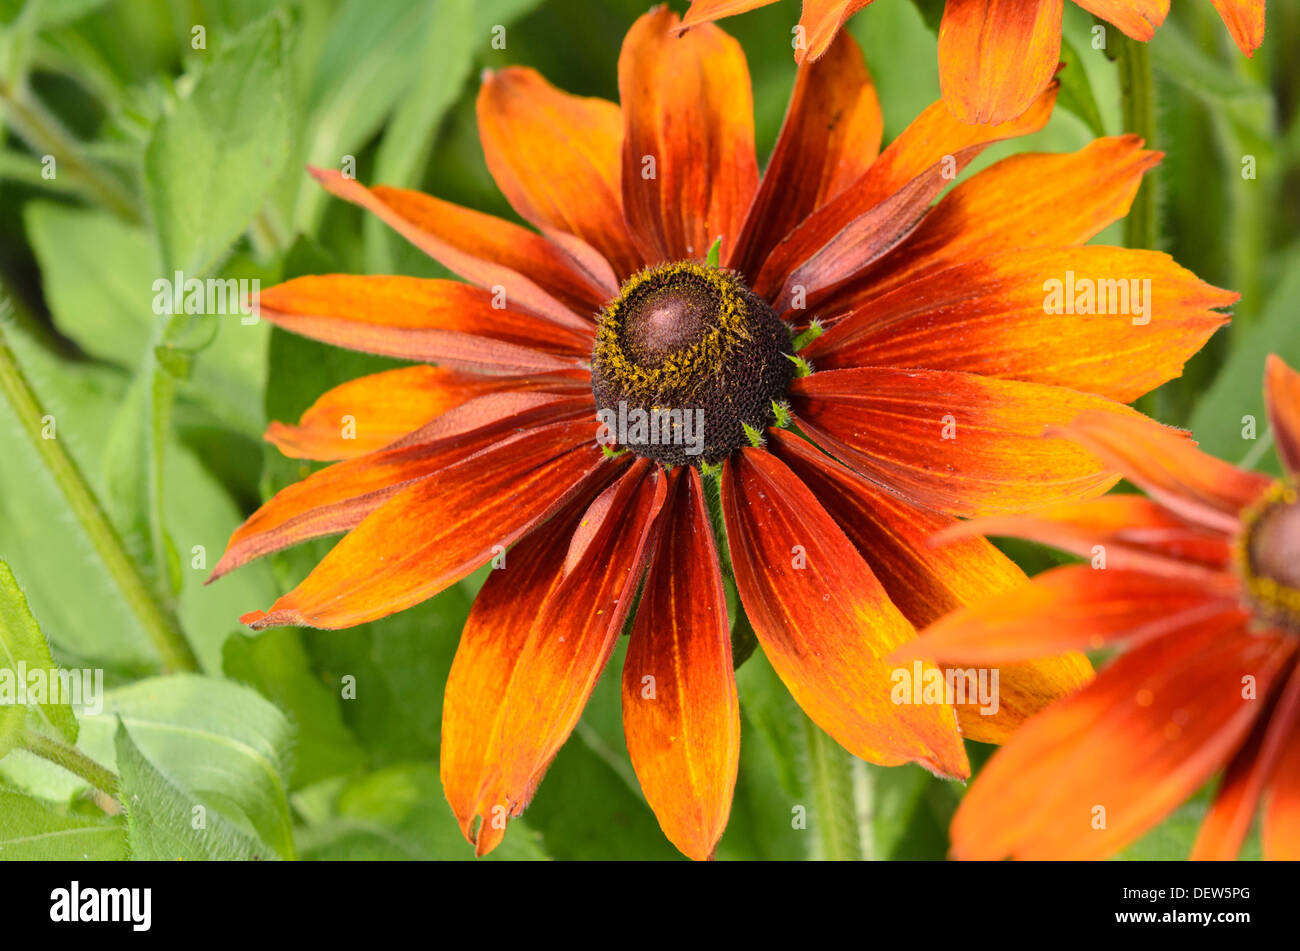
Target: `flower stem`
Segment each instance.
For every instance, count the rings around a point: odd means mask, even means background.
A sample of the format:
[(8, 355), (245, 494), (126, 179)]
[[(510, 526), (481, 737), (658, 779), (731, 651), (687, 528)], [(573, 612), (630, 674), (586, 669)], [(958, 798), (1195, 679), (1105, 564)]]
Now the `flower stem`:
[(76, 775), (103, 792), (114, 797), (118, 795), (118, 780), (115, 774), (70, 745), (29, 730), (24, 735), (21, 742), (22, 748)]
[(14, 132), (39, 155), (51, 155), (62, 165), (65, 174), (82, 185), (84, 191), (102, 207), (129, 222), (138, 223), (142, 218), (131, 195), (120, 182), (86, 155), (80, 142), (24, 88), (12, 89), (0, 86), (0, 105)]
[(805, 738), (809, 785), (813, 800), (813, 817), (821, 858), (825, 860), (859, 860), (864, 858), (853, 772), (853, 757), (813, 722), (805, 717)]
[(162, 604), (125, 549), (123, 543), (75, 462), (65, 451), (57, 438), (46, 438), (43, 421), (45, 416), (34, 392), (8, 344), (4, 325), (0, 321), (0, 389), (35, 451), (52, 476), (77, 521), (95, 549), (110, 576), (122, 593), (127, 604), (163, 660), (164, 668), (169, 671), (196, 671), (200, 665), (173, 616)]
[[(1148, 43), (1121, 36), (1122, 45), (1118, 61), (1121, 85), (1123, 121), (1125, 131), (1138, 135), (1144, 140), (1146, 148), (1150, 149), (1156, 146), (1157, 118), (1154, 77)], [(1155, 178), (1148, 177), (1140, 187), (1125, 222), (1125, 243), (1127, 247), (1155, 250), (1159, 242), (1158, 217), (1158, 196)]]

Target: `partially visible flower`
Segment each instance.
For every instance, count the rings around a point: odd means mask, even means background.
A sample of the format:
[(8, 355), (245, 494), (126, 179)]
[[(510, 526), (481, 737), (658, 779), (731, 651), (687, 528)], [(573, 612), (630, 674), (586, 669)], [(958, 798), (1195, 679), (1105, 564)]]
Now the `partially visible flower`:
[(1300, 500), (1300, 377), (1276, 357), (1269, 357), (1265, 398), (1285, 476), (1281, 481), (1234, 467), (1195, 450), (1188, 442), (1147, 421), (1085, 415), (1063, 431), (1147, 492), (1056, 506), (1032, 515), (976, 519), (946, 533), (949, 537), (989, 534), (1032, 538), (1081, 555), (1092, 562), (1045, 571), (1025, 587), (957, 611), (926, 629), (914, 649), (950, 663), (1019, 662), (1072, 649), (1117, 648), (1121, 651), (1085, 689), (1033, 717), (991, 758), (960, 805), (952, 825), (953, 854), (960, 858), (1084, 859), (1108, 856), (1153, 826), (1222, 768), (1224, 775), (1191, 857), (1223, 860), (1236, 856), (1258, 810), (1262, 815), (1262, 841), (1266, 858), (1300, 860)]
[[(995, 123), (1012, 119), (1026, 110), (1050, 83), (1060, 61), (1063, 0), (946, 0), (939, 32), (939, 67), (943, 97), (956, 116), (966, 122)], [(816, 59), (823, 55), (846, 20), (873, 0), (804, 0), (795, 60)], [(1147, 42), (1168, 14), (1170, 0), (1074, 0), (1080, 7), (1107, 21), (1132, 38)], [(1212, 0), (1240, 49), (1249, 57), (1263, 41), (1266, 0)], [(682, 22), (689, 26), (756, 9), (776, 0), (694, 0)]]
[[(757, 169), (748, 68), (738, 43), (710, 24), (680, 34), (678, 18), (661, 6), (631, 27), (619, 60), (620, 104), (565, 94), (528, 68), (487, 75), (477, 105), (486, 165), (513, 206), (537, 231), (417, 193), (315, 172), (329, 191), (370, 211), (471, 284), (390, 276), (312, 275), (262, 292), (260, 313), (279, 327), (342, 346), (441, 365), (403, 367), (328, 391), (295, 425), (274, 424), (267, 435), (290, 456), (339, 461), (276, 494), (234, 534), (215, 574), (313, 537), (347, 533), (302, 583), (246, 623), (346, 628), (416, 605), (495, 559), (471, 612), (446, 686), (441, 752), (443, 787), (464, 832), (482, 854), (498, 844), (575, 725), (640, 593), (623, 672), (624, 730), (633, 767), (666, 835), (690, 857), (710, 856), (727, 821), (738, 761), (740, 720), (724, 592), (727, 566), (766, 657), (808, 715), (855, 756), (883, 765), (917, 762), (946, 777), (969, 772), (962, 736), (998, 743), (1026, 717), (1087, 680), (1092, 670), (1079, 652), (1004, 671), (997, 713), (984, 716), (975, 702), (895, 704), (892, 653), (922, 625), (986, 592), (1019, 586), (1024, 574), (983, 538), (935, 552), (925, 539), (959, 517), (1013, 511), (1104, 493), (1118, 478), (1081, 448), (1039, 436), (1085, 409), (1137, 420), (1126, 403), (1171, 378), (1222, 324), (1236, 295), (1207, 285), (1163, 254), (1084, 244), (1126, 212), (1145, 172), (1160, 160), (1133, 136), (1101, 139), (1072, 155), (1017, 154), (950, 188), (953, 178), (990, 143), (1041, 129), (1055, 101), (1052, 87), (1018, 120), (994, 128), (960, 124), (937, 102), (881, 152), (881, 109), (860, 52), (846, 33), (798, 73), (788, 114), (763, 177)], [(674, 439), (621, 438), (617, 455), (597, 445), (597, 409), (617, 415), (622, 407), (704, 415), (696, 456)], [(1094, 302), (1087, 313), (1044, 307), (1044, 286), (1077, 276), (1145, 312), (1141, 319)]]

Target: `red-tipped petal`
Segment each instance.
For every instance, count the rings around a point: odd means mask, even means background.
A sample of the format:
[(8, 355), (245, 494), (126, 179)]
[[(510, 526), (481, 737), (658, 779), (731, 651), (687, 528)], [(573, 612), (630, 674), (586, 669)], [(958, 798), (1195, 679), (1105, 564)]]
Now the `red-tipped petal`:
[(918, 504), (953, 515), (970, 516), (1029, 510), (1046, 504), (1101, 495), (1119, 478), (1081, 448), (1066, 441), (1041, 438), (1049, 426), (1089, 409), (1108, 416), (1142, 418), (1127, 406), (1093, 395), (1054, 386), (990, 378), (964, 373), (874, 367), (820, 372), (795, 381), (789, 393), (801, 426), (814, 440), (856, 470)]
[(942, 189), (989, 144), (1039, 130), (1050, 116), (1057, 95), (1054, 83), (1023, 116), (998, 126), (967, 125), (956, 120), (942, 102), (933, 103), (904, 130), (854, 183), (805, 219), (774, 248), (754, 284), (755, 291), (768, 299), (774, 298), (794, 271), (836, 238), (856, 220), (911, 184), (914, 194)]
[(1294, 646), (1249, 633), (1240, 619), (1224, 616), (1173, 637), (1157, 639), (1124, 654), (1104, 669), (1090, 686), (1029, 721), (989, 761), (960, 804), (951, 827), (954, 856), (965, 859), (1001, 858), (1070, 860), (1102, 858), (1121, 848), (1152, 827), (1226, 763), (1249, 735), (1266, 697), (1294, 654)]
[(1219, 13), (1237, 45), (1246, 56), (1252, 57), (1254, 52), (1263, 42), (1265, 26), (1265, 0), (1213, 0), (1214, 7)]
[(556, 392), (575, 396), (590, 388), (590, 377), (585, 371), (505, 377), (465, 373), (445, 368), (422, 365), (381, 372), (344, 383), (326, 392), (303, 414), (297, 425), (272, 421), (264, 437), (288, 457), (329, 461), (353, 458), (382, 449), (444, 413), (482, 395), (506, 391), (531, 392)]
[(397, 441), (387, 449), (330, 466), (284, 488), (266, 502), (235, 531), (209, 582), (249, 561), (313, 538), (349, 531), (383, 503), (410, 484), (466, 458), (522, 430), (565, 419), (590, 418), (594, 407), (589, 398), (568, 398), (526, 393), (504, 393), (482, 397), (450, 411)]
[(477, 100), (478, 125), (486, 161), (499, 187), (520, 215), (543, 230), (556, 229), (579, 238), (605, 256), (619, 278), (626, 278), (642, 264), (622, 215), (621, 178), (622, 115), (617, 105), (602, 99), (573, 96), (555, 88), (533, 69), (512, 67), (486, 75)]
[(1125, 416), (1087, 412), (1060, 428), (1060, 434), (1085, 448), (1103, 462), (1136, 484), (1163, 505), (1186, 519), (1228, 533), (1236, 532), (1239, 512), (1254, 501), (1272, 484), (1272, 480), (1260, 474), (1244, 471), (1197, 450), (1194, 444), (1177, 432), (1136, 414)]
[(873, 0), (805, 0), (800, 23), (803, 33), (803, 46), (796, 46), (795, 55), (796, 61), (817, 60), (825, 54), (849, 17), (869, 4)]
[(592, 333), (570, 329), (525, 311), (514, 310), (489, 291), (458, 282), (394, 276), (339, 275), (303, 276), (260, 293), (260, 314), (279, 327), (331, 344), (402, 359), (451, 365), (463, 369), (505, 373), (545, 372), (577, 368), (590, 354)]
[(1228, 568), (1232, 555), (1231, 539), (1222, 533), (1185, 522), (1163, 507), (1142, 496), (1113, 494), (1102, 498), (1053, 506), (1024, 515), (995, 516), (958, 522), (933, 537), (936, 546), (975, 535), (1015, 536), (1055, 547), (1091, 560), (1103, 558), (1098, 567), (1133, 569), (1174, 576), (1200, 584), (1208, 574)]
[(768, 660), (808, 716), (854, 755), (885, 766), (917, 761), (940, 775), (963, 778), (969, 770), (952, 707), (945, 704), (906, 704), (893, 701), (898, 665), (886, 659), (915, 633), (854, 547), (812, 494), (783, 463), (764, 450), (744, 449), (730, 457), (724, 467), (722, 494), (728, 539), (739, 595)]
[(1230, 615), (1242, 624), (1250, 617), (1239, 605), (1232, 577), (1221, 575), (1218, 581), (1199, 584), (1121, 568), (1098, 570), (1086, 565), (1067, 565), (1044, 572), (1025, 585), (955, 611), (923, 630), (920, 639), (899, 652), (900, 657), (925, 656), (949, 663), (989, 663), (1023, 661), (1073, 650), (1092, 650), (1119, 643), (1132, 644), (1177, 633), (1213, 618)]
[[(855, 282), (859, 299), (869, 299), (896, 287), (910, 284), (919, 276), (959, 264), (983, 262), (997, 253), (1023, 248), (1064, 248), (1084, 243), (1127, 214), (1144, 174), (1160, 162), (1162, 153), (1145, 150), (1136, 135), (1096, 139), (1079, 151), (1065, 154), (1024, 153), (1006, 158), (953, 187), (900, 249)], [(837, 294), (836, 309), (852, 305), (853, 301)], [(1042, 279), (1033, 282), (1034, 288), (1041, 288)]]
[(1294, 667), (1278, 695), (1260, 718), (1249, 740), (1236, 754), (1226, 770), (1211, 809), (1202, 825), (1190, 856), (1191, 860), (1229, 860), (1236, 857), (1248, 833), (1261, 797), (1279, 763), (1300, 734), (1300, 668)]
[(311, 172), (329, 192), (376, 215), (406, 239), (458, 275), (484, 288), (504, 288), (509, 300), (565, 326), (582, 329), (611, 295), (611, 290), (561, 246), (515, 224), (414, 191), (381, 186), (370, 189), (336, 171), (311, 168)]
[(1300, 374), (1293, 370), (1278, 356), (1270, 353), (1266, 365), (1265, 398), (1277, 453), (1287, 472), (1293, 480), (1300, 479)]
[[(939, 549), (927, 543), (936, 531), (954, 524), (952, 519), (914, 506), (875, 485), (814, 448), (810, 443), (780, 429), (768, 430), (769, 450), (790, 467), (836, 521), (881, 582), (889, 596), (913, 625), (923, 627), (957, 608), (1024, 585), (1027, 578), (1014, 563), (983, 538), (971, 538)], [(963, 737), (984, 742), (1004, 742), (1017, 725), (1053, 701), (1090, 682), (1093, 668), (1082, 654), (1074, 653), (1001, 667), (995, 713), (987, 703), (969, 702), (956, 704)]]
[(651, 263), (689, 258), (703, 260), (717, 236), (723, 239), (722, 254), (728, 258), (739, 238), (746, 213), (758, 183), (750, 79), (743, 51), (736, 41), (708, 22), (679, 35), (677, 14), (662, 5), (639, 18), (625, 37), (619, 63), (619, 86), (624, 118), (622, 187), (625, 216), (644, 259)]
[(883, 120), (875, 88), (857, 43), (846, 33), (841, 33), (824, 58), (800, 67), (782, 129), (748, 214), (740, 240), (733, 247), (727, 264), (751, 279), (757, 275), (769, 251), (807, 216), (830, 201), (867, 171), (879, 151)]
[(1079, 6), (1117, 27), (1128, 36), (1141, 41), (1151, 40), (1157, 26), (1162, 24), (1169, 11), (1169, 0), (1074, 0)]
[(623, 720), (629, 755), (643, 791), (666, 836), (687, 856), (699, 860), (710, 859), (729, 817), (739, 761), (740, 713), (734, 676), (725, 596), (700, 476), (696, 468), (675, 469), (670, 476), (663, 531), (657, 543), (632, 632), (622, 678)]
[(628, 477), (609, 489), (591, 505), (574, 536), (562, 576), (558, 577), (531, 629), (502, 704), (499, 778), (501, 794), (514, 805), (526, 803), (545, 769), (573, 729), (615, 645), (643, 575), (656, 522), (666, 497), (664, 472), (639, 461), (633, 465), (641, 478)]
[(257, 629), (286, 625), (339, 629), (375, 620), (422, 602), (470, 573), (548, 518), (581, 489), (587, 478), (610, 478), (619, 470), (595, 448), (595, 422), (577, 421), (552, 424), (518, 434), (396, 493), (348, 534), (295, 589), (278, 599), (268, 612), (256, 612), (244, 622)]
[[(566, 581), (565, 567), (577, 530), (585, 526), (600, 548), (596, 555), (614, 553), (625, 568), (635, 562), (663, 491), (648, 462), (637, 461), (593, 503), (582, 497), (569, 504), (552, 527), (532, 533), (510, 551), (501, 567), (489, 574), (468, 618), (447, 682), (442, 725), (441, 769), (445, 793), (463, 831), (481, 856), (496, 846), (504, 835), (508, 818), (521, 812), (536, 783), (531, 777), (546, 767), (555, 751), (543, 738), (555, 724), (546, 720), (518, 721), (509, 714), (511, 690), (518, 701), (529, 683), (535, 695), (569, 699), (559, 716), (576, 720), (591, 686), (607, 658), (605, 641), (618, 633), (615, 615), (627, 608), (615, 604), (613, 612), (602, 606), (620, 582), (617, 576), (605, 577), (605, 589), (588, 589), (599, 597), (560, 618), (557, 629), (540, 624), (549, 599), (582, 580)], [(502, 750), (507, 743), (525, 756), (523, 792), (510, 786)], [(573, 654), (562, 657), (553, 648), (567, 645)], [(590, 562), (582, 568), (600, 575)], [(627, 582), (635, 586), (639, 572)]]

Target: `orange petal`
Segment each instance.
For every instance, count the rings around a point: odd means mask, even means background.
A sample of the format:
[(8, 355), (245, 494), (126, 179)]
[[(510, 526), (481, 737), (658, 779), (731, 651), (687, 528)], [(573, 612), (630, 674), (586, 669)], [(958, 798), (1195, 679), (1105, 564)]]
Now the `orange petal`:
[(417, 192), (383, 186), (370, 189), (334, 170), (308, 169), (329, 192), (374, 214), (417, 247), (461, 277), (484, 288), (505, 288), (508, 300), (563, 325), (581, 329), (590, 324), (595, 314), (618, 290), (563, 247), (513, 223)]
[(1001, 123), (1024, 113), (1051, 81), (1060, 61), (1063, 0), (946, 0), (938, 37), (941, 88), (945, 99), (955, 116), (968, 123)]
[(572, 96), (555, 88), (533, 69), (512, 67), (485, 76), (477, 101), (479, 131), (487, 164), (496, 182), (519, 214), (543, 230), (556, 229), (581, 239), (605, 256), (619, 278), (631, 276), (642, 264), (622, 215), (621, 180), (622, 115), (617, 105), (602, 99)]
[(465, 373), (440, 367), (421, 365), (381, 372), (344, 383), (326, 392), (303, 414), (297, 426), (272, 420), (264, 437), (288, 457), (328, 461), (353, 458), (378, 451), (444, 413), (476, 397), (502, 391), (558, 392), (576, 396), (591, 388), (589, 375), (584, 371), (528, 376), (493, 376)]
[(1238, 513), (1272, 485), (1272, 480), (1260, 474), (1244, 471), (1197, 450), (1194, 444), (1177, 432), (1138, 415), (1120, 416), (1087, 412), (1059, 430), (1060, 434), (1085, 448), (1103, 462), (1137, 485), (1158, 502), (1185, 519), (1232, 534), (1239, 527)]
[(859, 10), (870, 4), (873, 0), (805, 0), (800, 25), (804, 34), (804, 44), (796, 47), (795, 55), (796, 61), (817, 60), (827, 51), (846, 20)]
[[(1300, 861), (1300, 733), (1294, 724), (1272, 776), (1263, 813), (1262, 836), (1264, 857), (1271, 860)], [(1292, 678), (1293, 683), (1297, 676), (1293, 671)]]
[(560, 326), (528, 312), (502, 307), (494, 293), (458, 282), (395, 276), (336, 275), (304, 276), (261, 292), (259, 313), (277, 326), (330, 344), (403, 359), (450, 364), (464, 369), (522, 373), (572, 369), (589, 356), (593, 336)]
[(1293, 480), (1300, 480), (1300, 374), (1293, 370), (1278, 356), (1270, 353), (1266, 364), (1265, 397), (1277, 453), (1286, 471)]
[[(970, 538), (940, 549), (927, 544), (933, 534), (954, 523), (952, 519), (911, 505), (873, 484), (814, 448), (810, 443), (783, 430), (770, 429), (768, 449), (789, 466), (836, 521), (881, 582), (889, 596), (911, 623), (920, 629), (958, 607), (1025, 585), (1026, 577), (1014, 563), (983, 538)], [(1003, 742), (1016, 726), (1054, 700), (1090, 682), (1093, 668), (1082, 654), (1072, 653), (1003, 667), (999, 675), (999, 701), (995, 713), (975, 701), (956, 704), (963, 736), (983, 742)]]
[[(1228, 318), (1212, 309), (1232, 303), (1238, 295), (1208, 285), (1161, 253), (1098, 246), (1011, 251), (919, 276), (887, 293), (860, 302), (802, 352), (821, 370), (869, 366), (895, 366), (960, 371), (1089, 391), (1126, 403), (1181, 374), (1184, 364)], [(1073, 313), (1086, 290), (1088, 305), (1084, 313)]]
[(1246, 56), (1253, 57), (1253, 52), (1263, 43), (1265, 24), (1265, 0), (1213, 0), (1213, 5), (1224, 21), (1237, 45)]
[(633, 464), (641, 478), (626, 477), (593, 502), (575, 533), (567, 555), (566, 566), (532, 625), (502, 704), (499, 776), (501, 794), (516, 808), (527, 801), (545, 769), (573, 729), (615, 645), (643, 576), (653, 527), (666, 499), (664, 472), (657, 467), (647, 475), (644, 461)]
[(800, 67), (783, 126), (738, 240), (726, 265), (752, 278), (776, 243), (806, 217), (842, 192), (867, 170), (879, 152), (883, 121), (876, 90), (855, 40), (843, 32), (823, 59)]
[[(1143, 150), (1140, 138), (1129, 135), (1098, 139), (1076, 152), (1066, 154), (1024, 153), (1006, 158), (954, 187), (897, 252), (862, 276), (863, 298), (874, 297), (937, 270), (957, 264), (983, 262), (996, 253), (1021, 248), (1063, 248), (1084, 243), (1127, 214), (1144, 173), (1159, 163), (1162, 153)], [(850, 306), (843, 294), (836, 297), (836, 309)]]
[(1232, 555), (1232, 545), (1227, 535), (1184, 522), (1165, 508), (1142, 496), (1113, 494), (1102, 498), (1053, 506), (1024, 515), (995, 516), (958, 522), (934, 536), (933, 543), (941, 544), (975, 535), (1011, 536), (1040, 542), (1091, 560), (1098, 556), (1096, 546), (1103, 546), (1104, 563), (1100, 567), (1134, 569), (1200, 581), (1210, 573), (1228, 568)]
[(1117, 27), (1128, 36), (1141, 41), (1151, 40), (1157, 26), (1162, 24), (1169, 11), (1169, 0), (1074, 0), (1080, 7)]
[(225, 553), (209, 579), (209, 583), (249, 561), (313, 538), (350, 531), (384, 502), (411, 483), (462, 460), (525, 428), (568, 419), (591, 418), (594, 408), (590, 398), (562, 398), (543, 394), (507, 393), (484, 396), (452, 410), (384, 450), (331, 466), (283, 489), (266, 502), (235, 531)]
[(1123, 847), (1156, 823), (1228, 761), (1250, 733), (1264, 701), (1244, 697), (1243, 678), (1254, 677), (1258, 697), (1266, 697), (1293, 654), (1293, 646), (1249, 633), (1239, 618), (1226, 614), (1178, 635), (1152, 641), (1118, 657), (1082, 692), (1059, 702), (1023, 726), (991, 759), (961, 802), (951, 827), (954, 857), (965, 859), (1001, 858), (1071, 860), (1101, 858)]
[(645, 260), (651, 263), (692, 258), (703, 260), (717, 236), (723, 238), (722, 256), (730, 258), (758, 183), (754, 141), (752, 93), (746, 61), (739, 43), (707, 22), (681, 35), (669, 35), (680, 26), (676, 14), (662, 5), (639, 18), (625, 37), (619, 63), (619, 86), (624, 119), (622, 187), (626, 220)]
[(1259, 719), (1248, 743), (1241, 747), (1226, 770), (1211, 809), (1202, 825), (1190, 856), (1191, 860), (1228, 860), (1236, 858), (1252, 824), (1259, 801), (1275, 770), (1300, 731), (1300, 668), (1294, 667), (1275, 700)]
[(1104, 398), (1059, 387), (990, 378), (967, 373), (873, 367), (819, 372), (795, 381), (789, 393), (801, 426), (816, 442), (856, 470), (918, 504), (952, 515), (970, 516), (1029, 510), (1053, 503), (1101, 495), (1119, 479), (1084, 450), (1065, 441), (1041, 438), (1047, 427), (1089, 409), (1106, 416), (1142, 418), (1132, 409)]
[(397, 492), (342, 539), (295, 589), (278, 599), (268, 612), (252, 612), (240, 620), (256, 629), (286, 625), (338, 629), (372, 621), (420, 603), (464, 577), (554, 514), (590, 478), (609, 479), (619, 471), (595, 447), (595, 423), (584, 420), (556, 423), (522, 432)]
[(739, 595), (768, 660), (809, 717), (854, 755), (874, 763), (892, 765), (914, 761), (943, 776), (964, 777), (970, 772), (952, 708), (946, 704), (902, 704), (893, 702), (896, 665), (886, 659), (915, 633), (855, 548), (806, 487), (771, 453), (746, 448), (728, 458), (723, 470), (722, 498), (729, 545)]
[(686, 28), (756, 9), (776, 2), (776, 0), (694, 0), (681, 22), (681, 27)]
[(721, 575), (699, 472), (692, 467), (671, 472), (662, 534), (656, 546), (631, 636), (622, 676), (623, 720), (629, 754), (642, 789), (667, 838), (685, 854), (698, 861), (711, 858), (729, 817), (738, 768), (740, 737), (740, 713), (733, 669), (727, 609)]
[[(575, 530), (595, 520), (609, 527), (609, 516), (636, 518), (624, 539), (633, 543), (646, 532), (654, 513), (644, 508), (647, 488), (654, 495), (649, 463), (637, 460), (617, 483), (604, 491), (599, 508), (582, 496), (571, 502), (548, 529), (531, 533), (509, 552), (502, 566), (489, 574), (467, 620), (445, 689), (440, 760), (444, 791), (463, 832), (481, 856), (496, 846), (504, 835), (507, 817), (519, 814), (527, 801), (522, 797), (512, 800), (503, 780), (501, 755), (504, 731), (519, 729), (506, 718), (507, 695), (515, 679), (538, 679), (540, 689), (564, 693), (575, 685), (569, 681), (591, 671), (575, 671), (572, 676), (558, 666), (540, 666), (541, 645), (536, 636), (530, 636), (550, 597), (564, 580), (564, 570)], [(564, 621), (564, 630), (548, 634), (561, 637), (598, 612), (590, 605)], [(604, 544), (616, 541), (606, 526)]]
[(1058, 88), (1053, 84), (1023, 116), (995, 127), (969, 125), (956, 121), (942, 102), (933, 103), (890, 144), (862, 176), (806, 219), (776, 246), (753, 285), (756, 292), (767, 298), (774, 298), (792, 272), (836, 238), (845, 228), (921, 176), (926, 180), (912, 185), (913, 189), (936, 194), (991, 143), (1040, 130), (1050, 116)]
[(1093, 650), (1119, 643), (1134, 644), (1179, 632), (1221, 615), (1231, 615), (1243, 624), (1250, 617), (1239, 605), (1233, 580), (1224, 574), (1217, 583), (1191, 584), (1184, 580), (1124, 569), (1097, 570), (1087, 565), (1067, 565), (1044, 572), (1023, 586), (957, 610), (923, 630), (920, 639), (899, 652), (900, 658), (933, 657), (948, 663), (989, 663), (1022, 661), (1072, 650)]

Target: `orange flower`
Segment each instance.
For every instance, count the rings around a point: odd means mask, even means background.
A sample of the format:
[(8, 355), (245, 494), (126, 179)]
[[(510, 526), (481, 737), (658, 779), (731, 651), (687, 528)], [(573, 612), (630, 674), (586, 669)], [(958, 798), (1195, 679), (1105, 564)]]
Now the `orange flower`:
[[(737, 767), (739, 716), (724, 591), (729, 572), (766, 656), (810, 717), (855, 755), (879, 764), (921, 763), (945, 777), (969, 772), (960, 734), (996, 743), (1024, 719), (1092, 674), (1077, 652), (1006, 672), (997, 716), (981, 716), (977, 705), (895, 706), (887, 657), (923, 624), (985, 592), (1019, 586), (1024, 574), (982, 538), (934, 552), (925, 539), (956, 519), (1099, 495), (1117, 479), (1081, 448), (1039, 439), (1044, 427), (1089, 409), (1117, 419), (1139, 418), (1124, 402), (1171, 378), (1226, 318), (1214, 310), (1235, 301), (1157, 253), (1080, 245), (1126, 212), (1144, 172), (1160, 159), (1131, 137), (1103, 139), (1072, 155), (1020, 155), (997, 164), (930, 203), (988, 143), (1041, 128), (1053, 106), (1054, 89), (1016, 122), (993, 128), (961, 125), (937, 102), (881, 153), (881, 111), (859, 50), (846, 34), (798, 74), (789, 113), (761, 182), (754, 147), (748, 69), (738, 44), (712, 25), (676, 37), (677, 17), (660, 7), (631, 27), (620, 60), (621, 105), (564, 94), (527, 68), (487, 75), (477, 105), (487, 164), (511, 203), (540, 233), (412, 191), (362, 185), (333, 172), (314, 173), (332, 193), (368, 209), (473, 285), (398, 277), (323, 276), (295, 279), (261, 294), (261, 313), (280, 327), (338, 345), (442, 365), (392, 370), (326, 392), (297, 425), (272, 424), (267, 436), (289, 455), (338, 462), (275, 495), (236, 532), (214, 575), (311, 537), (348, 533), (300, 585), (246, 623), (340, 628), (374, 620), (429, 598), (510, 548), (475, 600), (446, 689), (441, 768), (446, 793), (466, 835), (482, 854), (496, 845), (574, 726), (645, 580), (623, 674), (625, 732), (633, 766), (667, 836), (690, 857), (710, 856), (727, 820)], [(1042, 282), (1075, 273), (1150, 282), (1148, 318), (1044, 314)], [(657, 442), (624, 426), (635, 412), (676, 411)], [(785, 429), (791, 418), (841, 463)], [(341, 415), (356, 419), (356, 440), (340, 436)], [(722, 267), (702, 262), (720, 234)], [(613, 429), (627, 453), (596, 444)]]
[[(1063, 0), (946, 0), (939, 32), (939, 68), (944, 98), (956, 116), (967, 122), (994, 123), (1014, 118), (1031, 106), (1051, 81), (1059, 65)], [(796, 45), (795, 60), (821, 58), (846, 20), (873, 0), (804, 0), (801, 22), (802, 42)], [(1074, 0), (1085, 10), (1107, 21), (1133, 39), (1148, 41), (1168, 13), (1170, 0)], [(1263, 41), (1266, 0), (1212, 0), (1240, 49), (1249, 57)], [(691, 26), (766, 6), (776, 0), (694, 0), (682, 23)]]
[(973, 520), (947, 533), (967, 540), (972, 533), (1014, 535), (1042, 541), (1094, 560), (1092, 564), (1052, 568), (1021, 589), (958, 611), (924, 631), (917, 648), (952, 663), (1019, 662), (1072, 649), (1115, 647), (1123, 650), (1087, 688), (1029, 720), (989, 762), (963, 800), (952, 824), (953, 853), (960, 858), (1080, 859), (1105, 857), (1149, 829), (1223, 767), (1224, 777), (1191, 857), (1228, 860), (1237, 854), (1263, 798), (1263, 842), (1266, 858), (1300, 859), (1300, 546), (1300, 509), (1294, 484), (1300, 473), (1300, 376), (1270, 356), (1266, 392), (1273, 432), (1288, 478), (1282, 482), (1220, 462), (1152, 422), (1086, 414), (1063, 431), (1146, 491), (1149, 496), (1123, 495), (1053, 507), (1032, 515)]

